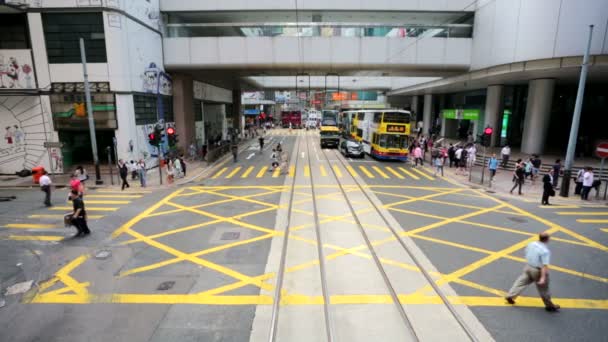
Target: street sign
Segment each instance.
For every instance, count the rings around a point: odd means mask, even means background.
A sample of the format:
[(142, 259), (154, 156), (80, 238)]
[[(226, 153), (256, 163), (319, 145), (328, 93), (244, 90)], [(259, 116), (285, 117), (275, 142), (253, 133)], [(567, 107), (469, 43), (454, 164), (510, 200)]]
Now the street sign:
[(61, 142), (48, 142), (48, 141), (43, 143), (44, 148), (61, 148), (63, 147), (63, 143)]
[(597, 145), (595, 152), (598, 157), (603, 159), (604, 158), (608, 158), (608, 142), (602, 142)]

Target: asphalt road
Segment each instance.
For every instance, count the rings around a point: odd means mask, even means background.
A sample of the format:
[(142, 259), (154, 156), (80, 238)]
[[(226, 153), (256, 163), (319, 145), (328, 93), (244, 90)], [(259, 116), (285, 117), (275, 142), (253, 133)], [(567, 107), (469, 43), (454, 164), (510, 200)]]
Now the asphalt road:
[[(435, 177), (429, 169), (415, 169), (403, 163), (347, 159), (347, 166), (339, 164), (341, 157), (316, 145), (317, 132), (277, 130), (269, 133), (263, 153), (255, 142), (238, 155), (238, 162), (226, 161), (187, 185), (152, 192), (136, 188), (123, 192), (111, 189), (93, 191), (85, 196), (93, 234), (85, 238), (70, 238), (74, 231), (61, 227), (61, 216), (70, 209), (63, 190), (54, 194), (54, 210), (44, 209), (40, 190), (0, 190), (0, 196), (16, 195), (18, 199), (0, 204), (0, 274), (3, 289), (15, 283), (31, 280), (36, 284), (28, 293), (8, 296), (0, 312), (1, 341), (255, 341), (267, 339), (282, 238), (291, 184), (296, 181), (291, 229), (295, 231), (286, 254), (288, 270), (283, 285), (285, 296), (279, 310), (279, 340), (326, 340), (325, 314), (314, 226), (311, 179), (317, 187), (316, 196), (326, 263), (330, 322), (338, 340), (407, 340), (394, 302), (368, 252), (344, 251), (365, 244), (349, 216), (346, 199), (338, 193), (338, 183), (346, 185), (358, 213), (370, 204), (354, 190), (353, 175), (396, 221), (402, 238), (415, 244), (433, 277), (478, 334), (500, 341), (597, 341), (605, 339), (605, 323), (608, 319), (608, 214), (605, 209), (572, 206), (541, 208), (536, 204), (512, 200), (460, 185), (451, 180)], [(415, 329), (429, 340), (441, 330), (454, 332), (452, 340), (466, 340), (445, 314), (440, 328), (427, 314), (446, 310), (398, 245), (381, 242), (386, 236), (379, 217), (360, 215), (364, 230), (369, 232), (376, 251), (407, 313), (415, 313)], [(501, 299), (523, 268), (523, 247), (544, 229), (553, 232), (551, 286), (554, 301), (564, 308), (558, 313), (545, 312), (533, 286), (526, 290), (513, 308)], [(291, 161), (284, 175), (269, 171), (271, 148), (281, 141)]]

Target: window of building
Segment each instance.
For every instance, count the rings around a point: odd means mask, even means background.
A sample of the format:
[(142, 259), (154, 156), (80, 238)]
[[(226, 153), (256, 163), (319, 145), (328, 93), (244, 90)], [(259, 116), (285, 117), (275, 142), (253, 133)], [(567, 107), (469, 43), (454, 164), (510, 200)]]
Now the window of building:
[(46, 46), (49, 63), (81, 63), (79, 40), (80, 38), (84, 39), (87, 62), (92, 63), (106, 63), (107, 61), (104, 30), (102, 13), (43, 13), (42, 15)]
[(25, 14), (0, 14), (0, 49), (29, 49), (30, 47), (27, 25), (27, 18)]
[[(151, 124), (155, 123), (159, 120), (158, 109), (158, 99), (157, 95), (151, 94), (137, 94), (133, 96), (134, 102), (134, 107), (136, 123), (138, 125)], [(173, 107), (173, 100), (171, 96), (161, 96), (163, 114), (165, 122), (174, 122)]]

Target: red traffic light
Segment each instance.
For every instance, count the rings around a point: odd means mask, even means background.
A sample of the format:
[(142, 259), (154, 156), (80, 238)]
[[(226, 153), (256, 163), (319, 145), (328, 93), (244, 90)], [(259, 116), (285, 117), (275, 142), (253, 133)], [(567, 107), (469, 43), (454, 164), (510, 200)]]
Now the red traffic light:
[(149, 139), (149, 140), (153, 141), (155, 140), (155, 136), (154, 133), (151, 133), (148, 135)]
[(485, 127), (484, 134), (488, 135), (491, 135), (493, 132), (493, 128), (489, 127), (487, 127), (486, 129)]
[(166, 131), (168, 135), (174, 135), (175, 133), (175, 129), (172, 127), (168, 127)]

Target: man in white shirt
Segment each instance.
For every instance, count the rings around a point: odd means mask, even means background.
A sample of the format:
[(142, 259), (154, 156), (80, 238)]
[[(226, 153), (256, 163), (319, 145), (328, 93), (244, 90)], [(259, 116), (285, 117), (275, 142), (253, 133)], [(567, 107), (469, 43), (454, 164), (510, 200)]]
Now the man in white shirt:
[(44, 202), (45, 206), (49, 207), (52, 206), (51, 201), (51, 184), (52, 184), (51, 180), (46, 171), (43, 171), (43, 175), (40, 177), (39, 182), (40, 187), (43, 192), (45, 192), (45, 198)]
[(594, 176), (592, 167), (587, 167), (586, 170), (583, 175), (583, 181), (582, 179), (583, 185), (581, 195), (581, 199), (584, 200), (588, 200), (588, 196), (591, 188), (592, 188), (594, 181)]
[(510, 145), (506, 145), (502, 148), (501, 152), (502, 160), (502, 167), (505, 168), (506, 168), (510, 157), (511, 150), (509, 146)]
[(539, 241), (531, 242), (526, 248), (526, 257), (527, 263), (520, 277), (516, 280), (505, 298), (509, 304), (515, 304), (515, 300), (528, 285), (535, 281), (538, 291), (547, 311), (552, 312), (558, 311), (560, 306), (552, 302), (549, 287), (549, 276), (548, 269), (550, 261), (551, 253), (547, 246), (550, 236), (547, 232), (539, 233)]

